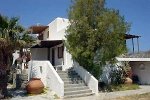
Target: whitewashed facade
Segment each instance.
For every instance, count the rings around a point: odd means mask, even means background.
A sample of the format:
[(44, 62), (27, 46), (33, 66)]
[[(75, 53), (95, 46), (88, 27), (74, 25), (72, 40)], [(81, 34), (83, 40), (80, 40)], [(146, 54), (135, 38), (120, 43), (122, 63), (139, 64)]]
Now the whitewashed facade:
[[(41, 32), (38, 34), (42, 36), (42, 38), (40, 44), (38, 44), (32, 47), (31, 50), (31, 56), (32, 60), (30, 62), (30, 68), (29, 73), (30, 77), (28, 78), (37, 77), (35, 76), (40, 77), (45, 86), (49, 87), (54, 91), (55, 91), (58, 96), (63, 97), (64, 89), (64, 84), (60, 78), (56, 71), (59, 69), (63, 70), (64, 71), (69, 69), (70, 68), (75, 67), (75, 70), (81, 77), (93, 92), (94, 93), (98, 93), (98, 80), (92, 75), (80, 66), (72, 60), (72, 56), (71, 55), (67, 50), (63, 42), (65, 39), (66, 30), (69, 24), (69, 20), (64, 18), (56, 18), (55, 20), (50, 23), (46, 26), (37, 26), (31, 27), (31, 32)], [(41, 75), (40, 70), (44, 71)], [(33, 73), (37, 73), (37, 75), (33, 75)], [(56, 84), (59, 86), (58, 88), (56, 85)], [(42, 31), (40, 30), (41, 28), (42, 30)], [(35, 69), (37, 70), (32, 70)], [(78, 70), (81, 69), (83, 70)]]

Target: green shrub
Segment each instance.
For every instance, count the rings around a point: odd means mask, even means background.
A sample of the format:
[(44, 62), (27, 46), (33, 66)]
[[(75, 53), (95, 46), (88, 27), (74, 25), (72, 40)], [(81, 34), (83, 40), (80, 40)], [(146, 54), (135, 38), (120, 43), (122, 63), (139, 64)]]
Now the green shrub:
[(112, 70), (111, 74), (110, 72), (111, 84), (116, 85), (123, 84), (125, 80), (124, 73), (122, 69), (121, 68), (119, 69)]

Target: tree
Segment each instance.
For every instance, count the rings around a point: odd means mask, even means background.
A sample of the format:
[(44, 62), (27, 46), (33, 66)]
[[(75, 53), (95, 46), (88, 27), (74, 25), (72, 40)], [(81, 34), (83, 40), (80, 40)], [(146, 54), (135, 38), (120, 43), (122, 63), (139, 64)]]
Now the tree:
[(13, 55), (12, 57), (13, 52), (17, 49), (23, 48), (26, 44), (27, 39), (23, 38), (26, 37), (23, 35), (25, 35), (24, 33), (21, 37), (21, 33), (25, 30), (24, 29), (19, 23), (18, 24), (19, 18), (15, 17), (10, 18), (3, 16), (0, 14), (0, 24), (1, 22), (0, 29), (0, 90), (2, 89), (3, 94), (6, 96), (7, 94), (7, 76), (8, 78), (7, 73), (9, 70), (12, 63)]
[(115, 57), (125, 52), (126, 52), (125, 35), (129, 30), (130, 26), (124, 19), (124, 17), (120, 16), (119, 11), (114, 9), (109, 9), (105, 7), (105, 0), (73, 0), (71, 6), (69, 10), (69, 18), (70, 24), (67, 30), (66, 39), (67, 39), (66, 44), (66, 46), (68, 50), (72, 55), (73, 59), (75, 60), (82, 66), (97, 77), (98, 78), (101, 68), (105, 65), (106, 61), (109, 61), (110, 63), (114, 63)]
[(0, 66), (6, 66), (4, 67), (8, 69), (8, 67), (9, 67), (11, 63), (10, 63), (12, 58), (12, 54), (14, 51), (16, 49), (24, 44), (24, 41), (19, 40), (19, 33), (20, 33), (24, 30), (22, 26), (18, 24), (18, 20), (20, 20), (16, 17), (12, 17), (14, 18), (8, 19), (7, 17), (0, 15), (0, 20), (1, 24), (0, 29), (0, 42), (1, 48), (0, 46), (1, 52), (1, 54), (3, 54), (3, 56), (1, 56), (0, 62)]
[(24, 46), (31, 47), (33, 43), (34, 43), (36, 39), (28, 34), (30, 34), (30, 32), (28, 31), (24, 31), (21, 37), (19, 38), (24, 41), (25, 41), (26, 45)]

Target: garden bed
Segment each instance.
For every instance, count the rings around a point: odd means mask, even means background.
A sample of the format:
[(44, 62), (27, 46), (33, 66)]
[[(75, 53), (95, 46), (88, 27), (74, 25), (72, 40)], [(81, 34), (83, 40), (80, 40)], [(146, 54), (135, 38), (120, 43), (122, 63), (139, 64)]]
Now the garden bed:
[(132, 90), (140, 89), (139, 85), (137, 84), (126, 84), (112, 85), (107, 85), (103, 83), (104, 84), (99, 84), (99, 91), (106, 92), (110, 92), (119, 91)]
[(119, 85), (111, 85), (112, 92), (113, 91), (119, 91), (132, 90), (140, 89), (139, 85), (135, 84), (121, 84)]

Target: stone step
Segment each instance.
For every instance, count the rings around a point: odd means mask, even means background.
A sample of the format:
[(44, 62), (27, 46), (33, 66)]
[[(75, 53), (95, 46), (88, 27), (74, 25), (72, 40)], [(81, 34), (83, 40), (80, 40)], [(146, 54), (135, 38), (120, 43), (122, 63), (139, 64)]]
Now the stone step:
[(65, 95), (64, 98), (71, 98), (78, 97), (82, 97), (94, 95), (94, 93), (84, 93), (80, 94), (75, 94), (69, 95)]
[(76, 78), (80, 78), (80, 76), (76, 74), (77, 75), (59, 75), (62, 79), (66, 78), (70, 78), (75, 79)]
[(65, 72), (69, 72), (67, 71), (57, 70), (57, 73)]
[(65, 89), (67, 87), (75, 87), (86, 86), (84, 83), (81, 83), (77, 84), (64, 84)]
[(65, 78), (60, 78), (64, 81), (73, 81), (78, 80), (82, 80), (80, 77), (70, 78), (63, 77)]
[(92, 94), (92, 90), (89, 89), (84, 82), (76, 72), (72, 70), (67, 70), (69, 71), (57, 71), (58, 74), (64, 82), (64, 98), (78, 97), (92, 95), (93, 93)]
[(76, 73), (59, 73), (57, 74), (61, 76), (62, 75), (72, 75), (70, 76), (75, 75), (79, 75)]
[(62, 72), (58, 71), (60, 72), (57, 71), (58, 74), (62, 74), (66, 73), (67, 74), (69, 72), (65, 71), (60, 71)]
[(63, 82), (65, 83), (63, 84), (75, 84), (84, 83), (84, 81), (82, 80), (68, 80)]
[(70, 91), (79, 90), (90, 89), (86, 86), (81, 86), (77, 87), (67, 87), (63, 90), (66, 91)]
[(69, 91), (65, 91), (64, 93), (65, 97), (67, 95), (69, 95), (82, 94), (85, 93), (92, 93), (92, 90), (88, 89), (83, 89), (85, 90), (79, 90)]
[(67, 71), (63, 71), (61, 72), (56, 72), (59, 74), (78, 74), (74, 71), (69, 72)]
[(57, 73), (71, 73), (76, 71), (73, 70), (71, 71), (57, 71)]
[(28, 84), (28, 81), (22, 81), (21, 85), (21, 89), (25, 89), (27, 84)]
[(75, 78), (80, 76), (76, 74), (77, 75), (58, 75), (62, 78)]
[(71, 70), (67, 70), (63, 71), (61, 70), (57, 70), (57, 72), (70, 72), (75, 71), (73, 69)]

